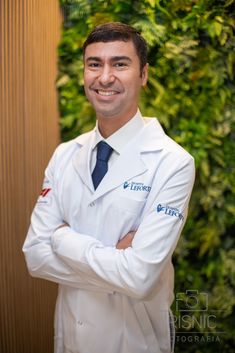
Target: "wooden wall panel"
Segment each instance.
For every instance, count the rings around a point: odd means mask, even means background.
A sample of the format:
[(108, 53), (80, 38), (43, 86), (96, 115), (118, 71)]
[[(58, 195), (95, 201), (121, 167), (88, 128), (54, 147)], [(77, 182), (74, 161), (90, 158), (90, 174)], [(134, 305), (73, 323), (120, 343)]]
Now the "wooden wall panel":
[(0, 267), (1, 271), (0, 282), (0, 353), (53, 353), (53, 315), (57, 286), (46, 281), (29, 278), (21, 248), (27, 231), (31, 211), (41, 187), (44, 169), (52, 152), (59, 141), (59, 135), (57, 99), (54, 85), (57, 73), (57, 57), (56, 48), (59, 42), (61, 19), (58, 0), (0, 0), (0, 202)]

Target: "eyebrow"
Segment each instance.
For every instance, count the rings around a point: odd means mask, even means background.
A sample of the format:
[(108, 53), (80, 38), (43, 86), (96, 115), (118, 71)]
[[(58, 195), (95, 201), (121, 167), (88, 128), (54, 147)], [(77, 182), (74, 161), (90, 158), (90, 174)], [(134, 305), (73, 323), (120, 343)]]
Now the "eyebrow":
[[(111, 61), (113, 62), (125, 60), (131, 62), (132, 62), (131, 58), (130, 58), (127, 56), (113, 56), (112, 58), (111, 56)], [(93, 56), (89, 57), (86, 60), (86, 62), (93, 61), (101, 62), (103, 60), (99, 57)]]

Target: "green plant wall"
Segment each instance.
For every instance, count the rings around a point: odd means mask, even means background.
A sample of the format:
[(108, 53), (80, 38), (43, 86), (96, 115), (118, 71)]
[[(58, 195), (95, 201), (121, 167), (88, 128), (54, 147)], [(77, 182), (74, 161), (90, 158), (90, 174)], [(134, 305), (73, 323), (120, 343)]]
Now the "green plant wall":
[(83, 83), (83, 69), (81, 49), (84, 40), (94, 26), (109, 21), (121, 21), (132, 25), (140, 30), (149, 44), (150, 80), (141, 97), (140, 108), (144, 116), (157, 116), (167, 133), (194, 156), (197, 170), (196, 181), (189, 212), (189, 218), (174, 256), (174, 263), (176, 271), (175, 284), (176, 300), (174, 306), (175, 323), (178, 333), (176, 339), (176, 352), (191, 352), (195, 353), (212, 352), (233, 353), (235, 348), (235, 318), (234, 314), (235, 298), (235, 132), (235, 83), (234, 79), (235, 59), (235, 24), (234, 1), (206, 1), (188, 0), (184, 1), (130, 0), (113, 1), (95, 0), (77, 0), (64, 1), (60, 0), (61, 10), (64, 16), (64, 23), (59, 51), (59, 75), (57, 83), (61, 116), (61, 138), (65, 141), (91, 129), (95, 123), (94, 111), (84, 96)]

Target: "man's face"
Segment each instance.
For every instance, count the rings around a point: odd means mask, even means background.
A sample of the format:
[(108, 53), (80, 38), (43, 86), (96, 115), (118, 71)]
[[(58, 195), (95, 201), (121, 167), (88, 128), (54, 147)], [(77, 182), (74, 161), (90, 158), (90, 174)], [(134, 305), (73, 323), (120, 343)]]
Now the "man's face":
[(86, 96), (94, 107), (98, 119), (109, 118), (118, 118), (124, 122), (129, 120), (135, 114), (137, 110), (139, 93), (142, 86), (146, 84), (147, 80), (147, 64), (141, 74), (140, 69), (140, 63), (134, 45), (131, 41), (126, 42), (122, 41), (105, 42), (101, 42), (93, 43), (88, 45), (85, 51), (84, 60), (84, 84)]

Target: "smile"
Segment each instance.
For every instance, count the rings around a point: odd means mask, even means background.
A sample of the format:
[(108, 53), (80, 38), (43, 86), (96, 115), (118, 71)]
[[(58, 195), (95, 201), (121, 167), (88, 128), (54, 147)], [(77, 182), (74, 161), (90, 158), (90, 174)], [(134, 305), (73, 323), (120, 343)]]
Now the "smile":
[(98, 90), (95, 91), (100, 95), (105, 96), (111, 96), (119, 93), (115, 91)]

